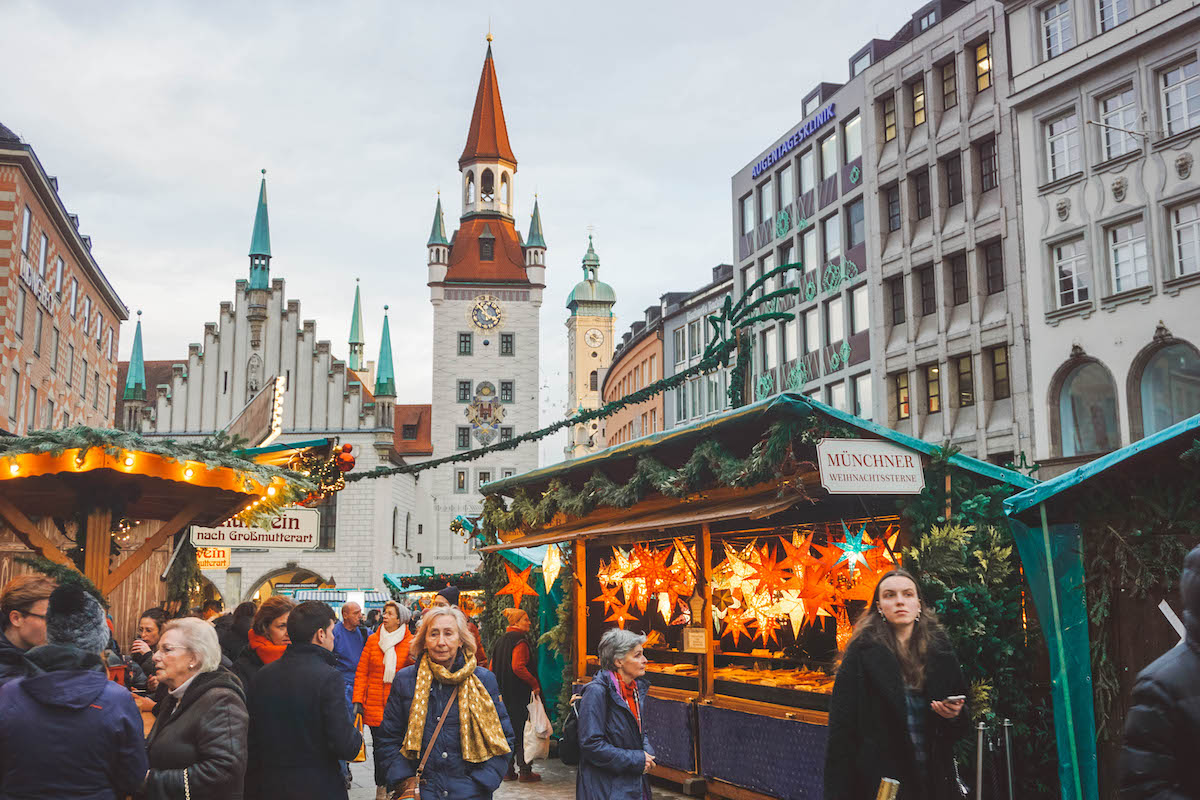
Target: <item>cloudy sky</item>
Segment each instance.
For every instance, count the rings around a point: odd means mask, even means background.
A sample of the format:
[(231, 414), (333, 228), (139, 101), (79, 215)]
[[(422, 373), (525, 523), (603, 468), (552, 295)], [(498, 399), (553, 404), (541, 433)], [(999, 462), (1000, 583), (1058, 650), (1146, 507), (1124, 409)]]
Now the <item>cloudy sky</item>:
[[(377, 356), (383, 304), (389, 304), (400, 402), (428, 402), (432, 313), (426, 285), (425, 248), (438, 189), (447, 196), (447, 228), (454, 229), (459, 212), (457, 158), (463, 147), (483, 59), (489, 19), (511, 143), (516, 154), (518, 227), (526, 232), (534, 193), (540, 194), (549, 266), (542, 315), (543, 420), (561, 417), (566, 396), (565, 297), (578, 279), (589, 227), (594, 230), (602, 277), (616, 289), (619, 330), (623, 330), (664, 292), (697, 288), (709, 280), (711, 267), (732, 258), (730, 176), (798, 120), (800, 97), (820, 81), (843, 82), (850, 54), (870, 38), (893, 35), (913, 10), (904, 4), (872, 0), (855, 3), (661, 2), (303, 2), (105, 3), (0, 1), (0, 47), (10, 68), (0, 86), (0, 120), (33, 146), (92, 242), (97, 260), (131, 311), (142, 308), (147, 359), (181, 359), (248, 270), (248, 248), (261, 168), (268, 169), (273, 276), (287, 279), (287, 293), (345, 359), (355, 276), (362, 280), (369, 357)], [(132, 321), (121, 332), (122, 359), (132, 344)]]

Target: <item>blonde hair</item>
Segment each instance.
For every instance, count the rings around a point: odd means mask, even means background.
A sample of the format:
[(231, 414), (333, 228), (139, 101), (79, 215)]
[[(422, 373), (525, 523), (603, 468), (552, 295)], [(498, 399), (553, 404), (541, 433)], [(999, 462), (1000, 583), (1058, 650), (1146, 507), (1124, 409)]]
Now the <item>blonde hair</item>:
[(452, 617), (457, 627), (460, 639), (460, 650), (473, 653), (476, 648), (475, 638), (470, 631), (468, 622), (462, 611), (455, 607), (439, 607), (435, 606), (425, 612), (422, 616), (420, 626), (410, 646), (410, 653), (414, 662), (419, 662), (426, 649), (426, 642), (428, 631), (434, 620), (444, 616)]

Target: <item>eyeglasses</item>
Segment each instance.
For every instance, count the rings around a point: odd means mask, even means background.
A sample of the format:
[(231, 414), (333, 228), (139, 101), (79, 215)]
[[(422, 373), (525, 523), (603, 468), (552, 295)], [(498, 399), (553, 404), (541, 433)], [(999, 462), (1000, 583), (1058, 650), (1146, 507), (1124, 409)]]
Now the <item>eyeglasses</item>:
[(24, 616), (31, 617), (35, 617), (44, 620), (47, 618), (47, 614), (40, 614), (29, 611), (18, 611)]
[(181, 645), (160, 645), (158, 649), (159, 652), (165, 655), (169, 655), (174, 652), (187, 649)]

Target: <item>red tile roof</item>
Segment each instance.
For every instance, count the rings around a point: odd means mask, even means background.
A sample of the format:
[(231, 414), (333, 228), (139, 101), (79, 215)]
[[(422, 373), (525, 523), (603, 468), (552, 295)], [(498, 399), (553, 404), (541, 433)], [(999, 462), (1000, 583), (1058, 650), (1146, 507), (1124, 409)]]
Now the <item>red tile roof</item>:
[[(176, 360), (144, 361), (144, 368), (146, 383), (146, 392), (147, 404), (153, 406), (156, 401), (156, 387), (161, 384), (170, 385), (173, 365), (187, 362), (185, 360)], [(123, 406), (124, 402), (123, 395), (129, 367), (129, 361), (120, 361), (118, 365), (117, 380), (117, 394), (115, 408), (115, 419), (118, 427), (122, 427), (124, 420)]]
[[(433, 455), (433, 448), (431, 438), (431, 405), (398, 405), (394, 405), (394, 449), (398, 455)], [(416, 439), (404, 439), (405, 425), (416, 425)]]
[(475, 159), (499, 159), (516, 165), (516, 159), (510, 146), (507, 131), (490, 44), (489, 44), (481, 75), (467, 141), (459, 161), (460, 167)]
[[(476, 216), (462, 221), (459, 229), (452, 240), (446, 282), (488, 282), (529, 283), (524, 263), (524, 252), (512, 220), (497, 216), (482, 217)], [(479, 239), (486, 229), (494, 238), (493, 260), (485, 261), (480, 258)]]

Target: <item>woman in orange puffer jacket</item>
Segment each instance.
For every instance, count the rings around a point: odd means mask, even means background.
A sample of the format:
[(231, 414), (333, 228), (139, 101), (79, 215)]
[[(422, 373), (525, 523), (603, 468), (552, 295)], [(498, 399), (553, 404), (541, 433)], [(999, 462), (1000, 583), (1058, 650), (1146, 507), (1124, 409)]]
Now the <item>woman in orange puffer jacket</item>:
[[(407, 664), (412, 636), (407, 627), (410, 612), (394, 601), (388, 601), (384, 606), (381, 626), (367, 640), (357, 667), (353, 693), (354, 712), (362, 715), (364, 724), (370, 727), (374, 736), (374, 730), (381, 725), (395, 674)], [(377, 758), (375, 768), (376, 787), (385, 787), (386, 781)]]

